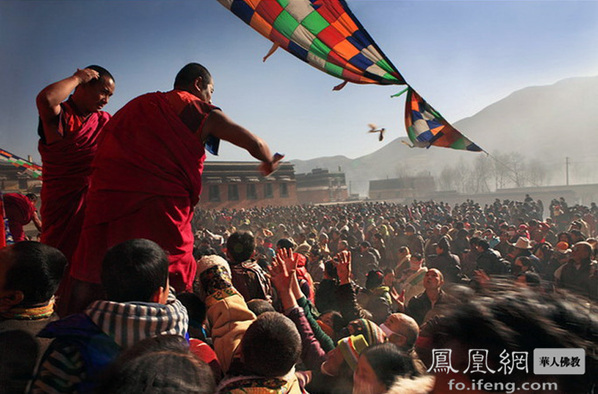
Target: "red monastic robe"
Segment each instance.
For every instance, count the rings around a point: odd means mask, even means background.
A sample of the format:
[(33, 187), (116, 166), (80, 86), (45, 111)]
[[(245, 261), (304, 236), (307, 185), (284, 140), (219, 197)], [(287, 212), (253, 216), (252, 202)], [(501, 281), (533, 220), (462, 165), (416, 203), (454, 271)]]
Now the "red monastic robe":
[(78, 115), (71, 99), (61, 104), (62, 110), (59, 123), (59, 129), (64, 136), (61, 140), (49, 145), (44, 142), (42, 127), (40, 122), (40, 135), (39, 150), (43, 165), (42, 173), (41, 208), (42, 231), (41, 242), (57, 248), (63, 252), (70, 262), (79, 240), (83, 219), (86, 194), (89, 187), (91, 171), (91, 164), (96, 152), (103, 126), (109, 121), (111, 115), (102, 111), (94, 113), (85, 118)]
[(169, 253), (170, 265), (170, 283), (178, 291), (190, 289), (196, 272), (196, 263), (192, 254), (194, 237), (191, 228), (193, 209), (199, 198), (205, 150), (203, 145), (195, 134), (200, 132), (207, 116), (214, 107), (185, 92), (176, 90), (165, 93), (159, 92), (146, 94), (133, 100), (117, 112), (105, 129), (105, 133), (93, 164), (92, 184), (88, 194), (87, 206), (81, 241), (71, 267), (71, 275), (76, 279), (91, 283), (100, 283), (101, 261), (108, 248), (129, 239), (144, 238), (154, 241)]

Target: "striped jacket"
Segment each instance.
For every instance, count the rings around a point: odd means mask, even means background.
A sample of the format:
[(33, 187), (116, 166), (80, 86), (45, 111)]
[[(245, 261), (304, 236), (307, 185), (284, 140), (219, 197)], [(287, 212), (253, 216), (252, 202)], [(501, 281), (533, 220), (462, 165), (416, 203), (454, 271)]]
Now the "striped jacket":
[(72, 315), (47, 326), (38, 336), (55, 338), (42, 360), (31, 390), (32, 393), (61, 393), (88, 392), (93, 389), (95, 377), (123, 350), (146, 338), (167, 334), (186, 336), (188, 325), (188, 316), (185, 308), (171, 292), (166, 305), (154, 303), (133, 302), (123, 303), (102, 300), (93, 302), (82, 314)]

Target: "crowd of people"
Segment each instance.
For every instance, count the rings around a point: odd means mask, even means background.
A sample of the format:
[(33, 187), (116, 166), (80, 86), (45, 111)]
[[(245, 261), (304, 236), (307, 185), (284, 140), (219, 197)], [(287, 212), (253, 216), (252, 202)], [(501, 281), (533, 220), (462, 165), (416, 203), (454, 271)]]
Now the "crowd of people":
[[(103, 296), (76, 314), (59, 317), (54, 310), (56, 292), (69, 262), (59, 250), (39, 242), (25, 241), (4, 248), (0, 254), (2, 293), (0, 332), (16, 341), (5, 341), (4, 365), (29, 346), (33, 349), (28, 357), (20, 358), (3, 377), (6, 387), (33, 392), (139, 392), (151, 385), (153, 392), (186, 392), (435, 393), (448, 392), (451, 378), (468, 386), (483, 375), (467, 372), (469, 350), (482, 349), (488, 351), (487, 368), (498, 370), (503, 352), (530, 352), (537, 348), (581, 348), (585, 349), (585, 375), (542, 377), (528, 373), (485, 375), (486, 380), (508, 392), (509, 385), (558, 383), (553, 392), (578, 393), (595, 391), (598, 329), (595, 311), (598, 286), (596, 255), (596, 208), (553, 201), (569, 219), (564, 229), (553, 214), (545, 219), (531, 208), (540, 204), (504, 201), (482, 207), (470, 200), (452, 207), (442, 203), (416, 201), (408, 205), (371, 202), (320, 206), (302, 206), (212, 211), (196, 209), (193, 257), (198, 269), (191, 289), (178, 292), (169, 284), (169, 259), (162, 246), (145, 239), (134, 239), (112, 246), (103, 258), (101, 272)], [(452, 350), (451, 371), (434, 370), (436, 349)]]
[[(40, 115), (40, 150), (44, 164), (40, 242), (20, 239), (0, 251), (0, 392), (19, 393), (381, 393), (516, 392), (595, 393), (598, 373), (598, 272), (596, 259), (598, 207), (567, 204), (563, 198), (552, 201), (548, 207), (526, 195), (523, 201), (499, 201), (482, 206), (471, 200), (452, 206), (443, 202), (417, 201), (407, 204), (375, 202), (208, 211), (197, 205), (205, 150), (217, 151), (219, 138), (240, 145), (261, 161), (264, 175), (273, 172), (282, 157), (272, 154), (263, 140), (233, 122), (211, 103), (213, 80), (205, 68), (193, 62), (178, 72), (172, 92), (147, 94), (133, 100), (112, 118), (100, 110), (114, 91), (114, 79), (103, 67), (91, 66), (45, 88), (37, 98)], [(579, 350), (576, 355), (550, 360), (567, 373), (536, 374), (535, 349)], [(127, 164), (135, 168), (129, 172), (115, 170)]]

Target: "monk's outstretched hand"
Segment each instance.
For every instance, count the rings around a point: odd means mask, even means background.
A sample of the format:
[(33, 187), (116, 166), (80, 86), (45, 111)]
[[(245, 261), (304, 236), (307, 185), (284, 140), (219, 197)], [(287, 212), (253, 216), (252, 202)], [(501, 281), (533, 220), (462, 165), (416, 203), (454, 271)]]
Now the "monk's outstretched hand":
[(280, 162), (284, 157), (285, 156), (278, 153), (275, 153), (270, 162), (265, 162), (265, 161), (260, 164), (259, 169), (260, 171), (263, 176), (267, 176), (271, 174), (277, 170)]

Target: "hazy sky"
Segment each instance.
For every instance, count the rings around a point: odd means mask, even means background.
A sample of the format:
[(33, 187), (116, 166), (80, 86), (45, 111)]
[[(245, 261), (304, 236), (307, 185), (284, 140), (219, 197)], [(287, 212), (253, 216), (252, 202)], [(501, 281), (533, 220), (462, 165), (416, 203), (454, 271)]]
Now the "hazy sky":
[[(404, 97), (390, 99), (403, 87), (349, 84), (337, 93), (331, 89), (341, 81), (300, 61), (280, 49), (263, 64), (262, 59), (272, 44), (214, 0), (121, 0), (21, 1), (1, 0), (0, 5), (0, 147), (22, 156), (31, 155), (38, 161), (35, 96), (44, 86), (70, 75), (79, 67), (96, 63), (108, 68), (116, 78), (116, 93), (105, 110), (113, 114), (132, 98), (150, 91), (170, 91), (175, 74), (185, 64), (192, 61), (200, 62), (209, 68), (215, 80), (214, 102), (234, 119), (265, 139), (273, 150), (286, 154), (286, 159), (307, 159), (323, 156), (343, 155), (353, 158), (368, 154), (395, 138), (406, 136), (403, 119)], [(598, 1), (506, 1), (498, 0), (456, 1), (348, 0), (349, 6), (382, 50), (412, 86), (449, 121), (453, 123), (526, 86), (551, 84), (566, 77), (598, 75)], [(222, 144), (218, 160), (251, 160), (249, 154), (228, 144)], [(366, 134), (368, 122), (388, 129), (387, 137), (381, 144), (375, 135)], [(461, 130), (475, 142), (477, 136)]]

